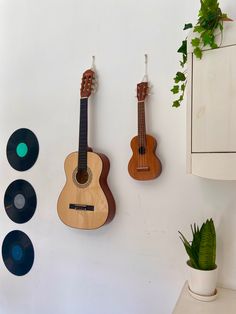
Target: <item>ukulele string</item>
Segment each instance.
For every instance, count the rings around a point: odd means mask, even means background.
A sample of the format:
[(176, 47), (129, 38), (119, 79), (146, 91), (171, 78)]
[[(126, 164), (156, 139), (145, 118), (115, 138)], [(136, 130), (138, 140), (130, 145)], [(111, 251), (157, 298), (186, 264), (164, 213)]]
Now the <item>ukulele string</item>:
[(141, 168), (142, 166), (142, 142), (143, 142), (142, 138), (142, 134), (141, 119), (141, 111), (140, 102), (138, 102), (138, 108), (139, 124), (139, 143), (138, 156), (138, 160), (139, 164), (138, 167)]
[(148, 165), (147, 160), (147, 156), (146, 143), (146, 139), (145, 124), (145, 110), (144, 105), (145, 107), (145, 103), (144, 101), (143, 108), (143, 116), (144, 122), (143, 120), (144, 130), (144, 152), (145, 150), (144, 159), (144, 163), (147, 168)]
[(141, 162), (142, 160), (141, 164), (142, 168), (144, 166), (143, 149), (143, 123), (142, 108), (142, 103), (139, 104), (140, 108), (140, 114), (141, 120), (140, 118), (141, 122)]
[(142, 102), (141, 105), (141, 118), (142, 124), (141, 122), (142, 128), (142, 167), (145, 167), (145, 154), (146, 156), (145, 151), (145, 129), (144, 124), (145, 126), (144, 121), (145, 121), (144, 118), (144, 102)]
[[(149, 55), (145, 54), (145, 74), (144, 79), (145, 77), (147, 84), (148, 82), (148, 56)], [(147, 142), (146, 144), (146, 135), (143, 136), (145, 136), (145, 141), (144, 139), (145, 143), (145, 145), (144, 144), (145, 150), (145, 154), (146, 158), (147, 159), (147, 155), (146, 153), (147, 153), (146, 148), (147, 144), (146, 146)], [(144, 113), (144, 126), (145, 124), (145, 111)], [(146, 159), (146, 164), (147, 162), (147, 161)], [(145, 106), (145, 103), (144, 104)]]
[[(143, 148), (145, 153), (144, 154), (143, 158), (144, 166), (147, 164), (146, 157), (147, 159), (146, 154), (146, 144), (145, 127), (145, 110), (144, 112), (145, 101), (143, 104), (143, 130), (144, 128), (143, 133), (144, 131), (143, 138)], [(143, 78), (143, 82), (148, 82), (148, 57), (147, 52), (144, 56), (145, 69), (145, 73)]]
[(140, 143), (139, 152), (140, 168), (143, 168), (145, 165), (145, 140), (144, 123), (144, 118), (143, 113), (144, 115), (143, 108), (144, 104), (142, 101), (138, 103), (139, 109), (139, 116), (140, 134)]
[[(138, 102), (139, 123), (139, 143), (138, 162), (138, 167), (144, 168), (147, 163), (146, 158), (146, 139), (144, 127), (145, 127), (144, 107), (144, 103)], [(144, 75), (142, 81), (143, 82), (148, 82), (148, 56), (146, 53), (144, 56), (144, 62), (145, 68)]]

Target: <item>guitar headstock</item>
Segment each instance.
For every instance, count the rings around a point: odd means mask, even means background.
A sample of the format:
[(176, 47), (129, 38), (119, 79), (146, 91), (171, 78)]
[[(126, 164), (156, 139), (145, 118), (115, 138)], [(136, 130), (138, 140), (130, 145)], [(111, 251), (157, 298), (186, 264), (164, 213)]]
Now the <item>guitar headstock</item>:
[(146, 96), (147, 98), (148, 92), (148, 82), (142, 82), (138, 84), (137, 85), (137, 97), (139, 102), (145, 101)]
[(88, 98), (94, 90), (95, 72), (93, 70), (89, 69), (90, 70), (86, 70), (83, 74), (81, 85), (80, 94), (81, 98)]

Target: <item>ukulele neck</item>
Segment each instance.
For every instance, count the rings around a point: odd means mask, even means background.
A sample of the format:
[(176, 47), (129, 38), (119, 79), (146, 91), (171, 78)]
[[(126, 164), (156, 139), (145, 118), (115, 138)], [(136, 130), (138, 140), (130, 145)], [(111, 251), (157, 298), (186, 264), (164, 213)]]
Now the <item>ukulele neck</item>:
[(88, 142), (88, 98), (81, 98), (80, 101), (80, 115), (79, 134), (79, 146), (78, 169), (81, 170), (86, 170), (87, 168), (87, 162)]
[(140, 147), (145, 147), (146, 145), (146, 133), (145, 116), (145, 105), (144, 101), (139, 101), (138, 104), (138, 138)]

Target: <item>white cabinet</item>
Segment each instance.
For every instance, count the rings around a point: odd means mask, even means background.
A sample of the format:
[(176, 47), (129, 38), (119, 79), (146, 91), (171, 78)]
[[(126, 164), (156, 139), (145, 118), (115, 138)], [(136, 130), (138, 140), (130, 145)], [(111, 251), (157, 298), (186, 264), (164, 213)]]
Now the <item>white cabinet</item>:
[[(199, 176), (213, 179), (230, 180), (236, 180), (236, 22), (228, 22), (224, 24), (224, 35), (222, 39), (220, 33), (217, 36), (218, 43), (222, 42), (218, 49), (204, 51), (203, 56), (201, 60), (197, 59), (193, 54), (191, 43), (188, 44), (188, 87), (187, 120), (187, 166), (188, 172)], [(190, 40), (195, 35), (190, 35), (189, 42)]]

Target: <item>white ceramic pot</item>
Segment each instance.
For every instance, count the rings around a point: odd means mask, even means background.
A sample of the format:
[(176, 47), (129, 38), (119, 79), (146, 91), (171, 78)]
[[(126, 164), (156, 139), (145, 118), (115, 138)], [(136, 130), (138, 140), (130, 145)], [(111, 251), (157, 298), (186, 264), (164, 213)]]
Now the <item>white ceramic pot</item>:
[(200, 270), (190, 267), (187, 262), (189, 273), (189, 278), (188, 282), (190, 290), (194, 293), (204, 296), (210, 296), (214, 295), (216, 290), (217, 276), (218, 271), (217, 267), (213, 270)]

